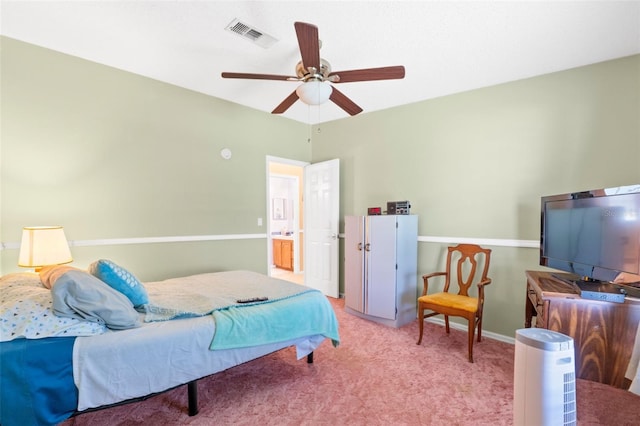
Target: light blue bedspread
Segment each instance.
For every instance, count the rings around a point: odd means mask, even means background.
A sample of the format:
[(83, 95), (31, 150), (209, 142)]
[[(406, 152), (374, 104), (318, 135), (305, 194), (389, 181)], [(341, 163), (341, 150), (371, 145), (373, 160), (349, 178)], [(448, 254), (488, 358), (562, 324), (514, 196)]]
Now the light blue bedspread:
[(312, 335), (321, 335), (331, 339), (334, 346), (338, 346), (339, 342), (338, 324), (333, 308), (325, 296), (317, 290), (313, 290), (272, 303), (264, 303), (251, 306), (233, 306), (223, 310), (217, 310), (212, 312), (217, 326), (210, 350), (239, 348), (272, 343)]

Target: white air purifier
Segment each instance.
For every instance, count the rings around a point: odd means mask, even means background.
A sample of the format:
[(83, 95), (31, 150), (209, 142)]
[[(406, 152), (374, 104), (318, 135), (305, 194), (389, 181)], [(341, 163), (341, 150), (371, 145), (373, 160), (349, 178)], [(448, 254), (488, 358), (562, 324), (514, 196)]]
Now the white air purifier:
[(527, 328), (516, 330), (514, 373), (514, 426), (525, 426), (577, 425), (574, 342), (572, 338), (561, 333), (539, 328)]

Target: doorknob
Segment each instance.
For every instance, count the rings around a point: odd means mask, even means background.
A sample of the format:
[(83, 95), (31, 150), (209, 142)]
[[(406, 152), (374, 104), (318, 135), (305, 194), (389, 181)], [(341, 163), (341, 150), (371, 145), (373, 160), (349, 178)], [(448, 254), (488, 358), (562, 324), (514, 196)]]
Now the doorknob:
[(370, 251), (370, 243), (366, 243), (368, 244), (365, 244), (365, 251)]
[(362, 243), (358, 243), (357, 245), (357, 249), (360, 251), (362, 251)]

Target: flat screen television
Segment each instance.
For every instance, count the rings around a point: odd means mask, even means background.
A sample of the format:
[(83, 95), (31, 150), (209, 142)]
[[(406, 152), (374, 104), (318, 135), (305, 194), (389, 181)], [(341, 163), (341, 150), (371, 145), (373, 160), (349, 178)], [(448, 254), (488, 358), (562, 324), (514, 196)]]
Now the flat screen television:
[(640, 184), (634, 185), (570, 193), (541, 197), (540, 265), (574, 274), (584, 281), (612, 281), (622, 272), (640, 275)]

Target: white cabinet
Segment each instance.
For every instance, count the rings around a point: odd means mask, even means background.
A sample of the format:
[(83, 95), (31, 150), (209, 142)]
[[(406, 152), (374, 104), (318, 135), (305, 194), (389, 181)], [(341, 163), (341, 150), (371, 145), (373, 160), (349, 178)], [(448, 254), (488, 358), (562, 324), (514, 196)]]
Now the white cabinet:
[(417, 289), (417, 251), (418, 221), (416, 215), (381, 215), (377, 216), (345, 216), (345, 310), (349, 313), (387, 325), (399, 327), (416, 319)]

